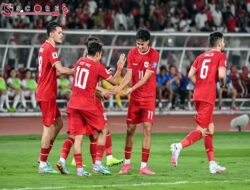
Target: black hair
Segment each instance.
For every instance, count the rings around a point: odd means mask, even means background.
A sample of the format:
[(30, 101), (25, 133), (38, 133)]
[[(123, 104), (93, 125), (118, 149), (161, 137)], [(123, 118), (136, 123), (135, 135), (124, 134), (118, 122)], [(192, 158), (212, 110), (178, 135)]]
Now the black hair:
[(215, 45), (219, 42), (217, 41), (220, 40), (223, 38), (223, 34), (220, 32), (214, 32), (210, 34), (209, 39), (209, 43), (211, 47), (217, 46)]
[(28, 73), (26, 72), (31, 72), (31, 70), (29, 69), (25, 69), (24, 74)]
[(92, 42), (97, 42), (97, 43), (101, 41), (96, 37), (90, 37), (86, 39), (88, 40), (85, 41), (85, 43), (88, 48), (89, 43)]
[(136, 40), (139, 40), (146, 41), (150, 40), (150, 32), (146, 29), (142, 29), (142, 28), (138, 30), (136, 34)]
[(167, 67), (166, 69), (165, 65), (162, 65), (160, 68), (160, 72), (164, 71), (163, 70), (167, 71)]
[(171, 70), (172, 67), (176, 68), (176, 66), (172, 64), (169, 66), (169, 70)]
[(49, 22), (47, 26), (47, 34), (49, 38), (50, 33), (56, 30), (56, 27), (63, 27), (61, 25), (53, 21), (51, 22)]
[(8, 72), (8, 76), (10, 76), (11, 71), (16, 69), (13, 67), (11, 67)]
[(92, 41), (90, 42), (89, 43), (87, 47), (88, 53), (88, 55), (94, 56), (97, 52), (102, 52), (102, 44), (98, 42)]

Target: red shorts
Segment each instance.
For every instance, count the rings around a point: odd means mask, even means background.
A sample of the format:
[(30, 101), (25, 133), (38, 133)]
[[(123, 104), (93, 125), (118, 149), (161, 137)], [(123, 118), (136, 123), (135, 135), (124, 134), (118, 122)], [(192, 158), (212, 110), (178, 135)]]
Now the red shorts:
[(43, 121), (43, 125), (48, 126), (50, 126), (55, 123), (55, 119), (61, 116), (60, 110), (59, 109), (56, 103), (56, 99), (52, 99), (48, 101), (40, 101), (38, 104), (41, 110), (42, 114)]
[(101, 102), (97, 97), (96, 100), (96, 104), (97, 108), (100, 112), (100, 114), (101, 112), (103, 116), (105, 121), (105, 124), (107, 124), (107, 116), (104, 110), (103, 106)]
[(197, 111), (197, 115), (193, 118), (196, 120), (197, 124), (203, 128), (208, 128), (209, 124), (212, 123), (213, 123), (213, 115), (214, 105), (206, 102), (200, 101), (194, 101), (194, 105), (195, 105)]
[(100, 131), (104, 129), (105, 127), (105, 121), (103, 115), (99, 112), (96, 113), (96, 111), (94, 112), (83, 110), (71, 109), (67, 109), (68, 115), (68, 131), (70, 135), (87, 135), (87, 136), (91, 135), (95, 135), (97, 131)]
[(155, 112), (155, 101), (144, 102), (142, 101), (136, 101), (131, 99), (129, 103), (129, 105), (127, 117), (127, 124), (137, 124), (142, 122), (146, 122), (153, 123)]

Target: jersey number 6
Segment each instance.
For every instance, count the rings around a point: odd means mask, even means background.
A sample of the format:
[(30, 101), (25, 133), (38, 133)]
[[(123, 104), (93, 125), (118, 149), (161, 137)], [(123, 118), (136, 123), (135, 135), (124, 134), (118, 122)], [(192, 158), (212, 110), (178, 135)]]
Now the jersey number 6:
[(205, 79), (207, 77), (208, 69), (208, 65), (205, 64), (211, 62), (211, 60), (209, 59), (204, 59), (202, 63), (201, 72), (200, 73), (200, 77), (201, 79)]

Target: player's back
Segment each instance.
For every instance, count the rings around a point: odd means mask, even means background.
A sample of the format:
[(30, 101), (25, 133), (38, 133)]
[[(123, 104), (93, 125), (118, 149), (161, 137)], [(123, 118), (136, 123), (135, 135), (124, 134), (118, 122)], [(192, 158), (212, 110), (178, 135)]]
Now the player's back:
[(94, 110), (96, 109), (94, 97), (95, 95), (95, 89), (98, 81), (100, 77), (100, 70), (104, 70), (105, 68), (102, 64), (94, 61), (88, 58), (80, 58), (77, 62), (76, 66), (75, 67), (73, 83), (72, 88), (72, 94), (69, 103), (69, 107), (71, 108), (83, 110)]
[(211, 50), (209, 51), (204, 53), (197, 57), (197, 58), (193, 64), (192, 67), (196, 69), (196, 80), (194, 94), (193, 99), (195, 100), (204, 101), (209, 103), (214, 104), (216, 97), (216, 85), (218, 78), (218, 70), (221, 66), (222, 67), (226, 69), (226, 55), (223, 53), (219, 51), (215, 50)]
[(46, 41), (40, 48), (39, 50), (38, 61), (39, 65), (38, 66), (38, 77), (37, 96), (37, 100), (40, 101), (56, 98), (57, 92), (57, 81), (56, 70), (54, 67), (55, 64), (60, 61), (58, 54), (55, 48), (50, 42)]

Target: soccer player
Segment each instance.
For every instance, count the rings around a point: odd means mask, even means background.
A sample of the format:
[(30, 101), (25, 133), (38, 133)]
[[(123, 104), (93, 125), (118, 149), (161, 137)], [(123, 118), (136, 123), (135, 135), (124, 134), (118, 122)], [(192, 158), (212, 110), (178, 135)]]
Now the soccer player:
[(182, 149), (187, 147), (193, 144), (199, 140), (204, 136), (204, 142), (205, 148), (209, 162), (209, 169), (212, 174), (216, 173), (220, 173), (226, 170), (226, 168), (220, 166), (216, 163), (214, 159), (213, 138), (214, 129), (213, 116), (213, 112), (215, 103), (216, 95), (216, 83), (219, 76), (221, 87), (225, 86), (226, 68), (226, 63), (227, 59), (225, 54), (221, 53), (224, 49), (224, 38), (222, 33), (218, 32), (210, 33), (210, 38), (209, 40), (212, 50), (206, 52), (197, 57), (192, 66), (190, 70), (188, 75), (190, 80), (195, 84), (193, 99), (197, 111), (197, 115), (195, 118), (197, 125), (197, 129), (190, 132), (188, 136), (179, 143), (175, 143), (171, 145), (172, 157), (172, 162), (173, 166), (177, 167), (179, 154)]
[(94, 135), (98, 132), (97, 148), (96, 153), (96, 158), (93, 170), (100, 173), (106, 174), (110, 174), (109, 170), (103, 166), (101, 162), (104, 150), (105, 150), (106, 135), (105, 126), (105, 121), (103, 113), (98, 108), (95, 101), (95, 91), (97, 83), (100, 78), (107, 80), (113, 84), (117, 84), (120, 76), (121, 71), (125, 63), (125, 55), (123, 54), (121, 55), (117, 65), (119, 66), (116, 73), (113, 77), (100, 62), (102, 54), (102, 45), (97, 42), (92, 42), (88, 44), (88, 56), (85, 58), (80, 58), (77, 62), (73, 81), (72, 94), (67, 108), (69, 127), (70, 135), (74, 135), (74, 158), (76, 162), (77, 172), (77, 176), (89, 176), (90, 174), (82, 168), (82, 145), (83, 135)]
[[(95, 92), (96, 97), (95, 102), (98, 109), (102, 114), (103, 112), (105, 122), (105, 126), (107, 130), (106, 139), (105, 150), (107, 158), (107, 160), (106, 165), (109, 166), (118, 165), (124, 162), (121, 158), (120, 160), (114, 157), (113, 158), (112, 147), (112, 141), (110, 131), (108, 128), (107, 123), (106, 112), (105, 114), (104, 109), (101, 102), (101, 99), (103, 99), (105, 95), (109, 95), (109, 91), (104, 89), (97, 85), (96, 90), (96, 94)], [(59, 169), (62, 174), (69, 174), (69, 171), (66, 165), (66, 160), (74, 143), (74, 137), (76, 136), (71, 135), (69, 135), (65, 142), (64, 143), (61, 152), (60, 158), (57, 164), (58, 169)], [(93, 165), (95, 164), (96, 156), (97, 136), (98, 135), (91, 135), (89, 136), (90, 142), (90, 151), (93, 163)], [(88, 45), (92, 42), (98, 42), (99, 44), (99, 39), (94, 37), (89, 37), (86, 42), (87, 49), (88, 49)], [(74, 157), (73, 157), (71, 165), (76, 166), (76, 163)], [(70, 134), (70, 130), (68, 133)]]
[(127, 72), (122, 82), (119, 87), (115, 88), (113, 92), (115, 94), (119, 93), (130, 81), (132, 78), (132, 87), (123, 94), (127, 95), (131, 93), (127, 117), (127, 129), (125, 149), (125, 162), (122, 167), (120, 171), (121, 174), (126, 173), (131, 169), (131, 164), (130, 162), (133, 144), (134, 144), (134, 135), (136, 128), (137, 124), (142, 122), (143, 126), (144, 136), (142, 146), (142, 156), (140, 174), (147, 174), (151, 175), (156, 173), (152, 171), (147, 167), (147, 163), (149, 156), (150, 152), (151, 140), (151, 134), (154, 117), (155, 113), (156, 91), (156, 72), (158, 64), (159, 58), (159, 54), (156, 50), (149, 46), (150, 38), (150, 34), (148, 30), (144, 29), (138, 29), (136, 36), (136, 47), (129, 51), (128, 58)]
[(40, 107), (42, 113), (43, 123), (43, 132), (41, 141), (41, 145), (40, 164), (38, 170), (39, 173), (58, 173), (50, 165), (47, 159), (56, 137), (59, 132), (63, 126), (63, 123), (60, 111), (56, 103), (57, 91), (57, 73), (67, 75), (73, 75), (74, 71), (75, 70), (63, 67), (60, 60), (55, 46), (62, 43), (63, 36), (62, 27), (58, 23), (54, 22), (50, 22), (47, 27), (47, 31), (48, 39), (40, 48), (38, 58), (39, 63), (38, 70), (38, 84), (36, 92), (36, 99)]

